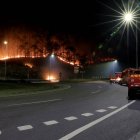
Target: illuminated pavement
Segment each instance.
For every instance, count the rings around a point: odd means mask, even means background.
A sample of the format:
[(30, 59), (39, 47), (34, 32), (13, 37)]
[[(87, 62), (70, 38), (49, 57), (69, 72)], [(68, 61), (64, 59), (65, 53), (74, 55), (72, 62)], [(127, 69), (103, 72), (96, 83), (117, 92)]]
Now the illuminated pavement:
[(130, 140), (135, 137), (138, 133), (140, 129), (140, 116), (140, 101), (136, 100), (127, 101), (127, 87), (114, 84), (110, 85), (109, 83), (104, 82), (100, 82), (80, 83), (71, 84), (71, 88), (65, 90), (57, 91), (52, 92), (48, 94), (33, 95), (27, 96), (7, 98), (0, 98), (0, 140), (6, 140), (8, 139), (13, 140), (17, 139), (26, 140), (47, 140), (58, 140), (56, 139), (65, 140), (71, 139), (78, 140), (117, 140)]

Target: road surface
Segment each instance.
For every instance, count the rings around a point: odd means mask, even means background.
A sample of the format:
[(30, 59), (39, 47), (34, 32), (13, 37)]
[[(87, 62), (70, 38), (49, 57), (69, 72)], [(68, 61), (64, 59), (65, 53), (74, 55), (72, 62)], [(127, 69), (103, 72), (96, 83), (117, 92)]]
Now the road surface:
[(14, 97), (4, 97), (0, 98), (0, 140), (70, 140), (68, 139), (77, 140), (134, 140), (140, 131), (140, 100), (127, 100), (127, 87), (116, 84), (111, 85), (107, 82), (101, 81), (93, 81), (95, 82), (75, 83), (71, 84), (71, 88), (52, 92), (35, 95), (22, 96)]

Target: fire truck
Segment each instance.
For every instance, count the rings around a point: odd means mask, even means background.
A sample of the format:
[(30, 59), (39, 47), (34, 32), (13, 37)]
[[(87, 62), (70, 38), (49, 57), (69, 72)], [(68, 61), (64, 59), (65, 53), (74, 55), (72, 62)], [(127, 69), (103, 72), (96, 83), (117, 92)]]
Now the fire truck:
[(134, 96), (140, 94), (140, 69), (132, 69), (130, 74), (128, 76), (127, 87), (128, 85), (128, 99), (133, 99)]
[(119, 84), (122, 85), (128, 85), (129, 75), (130, 77), (131, 73), (136, 69), (134, 68), (127, 68), (123, 70), (120, 78)]

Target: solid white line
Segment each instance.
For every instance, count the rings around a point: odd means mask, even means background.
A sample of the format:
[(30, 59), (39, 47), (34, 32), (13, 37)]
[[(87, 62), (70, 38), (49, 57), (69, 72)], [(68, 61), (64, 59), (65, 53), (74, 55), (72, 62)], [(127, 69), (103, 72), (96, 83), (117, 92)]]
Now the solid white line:
[(14, 104), (8, 105), (8, 107), (15, 106), (27, 105), (36, 104), (45, 103), (50, 102), (59, 101), (63, 99), (53, 99), (53, 100), (39, 101), (33, 102), (29, 102), (17, 104)]
[(24, 125), (26, 126), (21, 126), (17, 127), (19, 131), (23, 131), (28, 130), (34, 128), (30, 125)]
[(2, 131), (0, 131), (0, 136), (2, 133)]
[(114, 111), (96, 120), (91, 122), (91, 123), (84, 125), (86, 126), (81, 127), (70, 133), (59, 139), (60, 140), (68, 140), (79, 134), (88, 129), (99, 123), (108, 118), (114, 115), (115, 114), (116, 114), (129, 106), (135, 102), (135, 100), (134, 100), (129, 103)]

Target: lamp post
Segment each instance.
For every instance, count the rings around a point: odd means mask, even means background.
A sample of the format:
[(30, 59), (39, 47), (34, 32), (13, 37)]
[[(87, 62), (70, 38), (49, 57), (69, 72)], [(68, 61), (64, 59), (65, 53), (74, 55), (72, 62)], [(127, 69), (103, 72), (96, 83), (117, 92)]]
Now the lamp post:
[[(130, 25), (132, 28), (132, 25), (134, 25), (136, 29), (135, 33), (136, 35), (136, 68), (138, 68), (138, 39), (137, 26), (138, 23), (137, 22), (136, 15), (135, 17), (134, 12), (128, 11), (129, 12), (125, 12), (123, 15), (123, 21), (125, 24), (126, 26), (127, 24), (127, 31)], [(129, 44), (127, 40), (127, 46)]]
[(54, 54), (52, 53), (49, 58), (49, 82), (51, 79), (51, 59), (54, 58)]
[(136, 20), (136, 68), (138, 68), (138, 38), (137, 25), (138, 24)]
[(114, 60), (113, 63), (113, 76), (115, 72), (115, 65), (117, 62), (117, 60)]
[(7, 78), (7, 60), (6, 62), (7, 57), (6, 59), (7, 53), (7, 47), (8, 43), (9, 42), (5, 41), (3, 42), (5, 46), (5, 51), (6, 49), (5, 53), (6, 51), (5, 60), (5, 81)]

